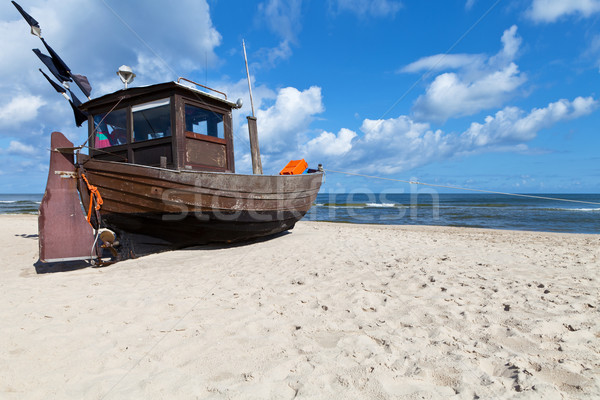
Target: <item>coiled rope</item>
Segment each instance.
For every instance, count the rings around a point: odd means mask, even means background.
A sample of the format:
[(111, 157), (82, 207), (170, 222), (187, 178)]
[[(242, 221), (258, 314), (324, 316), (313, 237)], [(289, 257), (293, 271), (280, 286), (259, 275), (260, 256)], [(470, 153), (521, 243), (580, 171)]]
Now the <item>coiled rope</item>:
[(382, 177), (341, 171), (331, 170), (327, 169), (326, 172), (336, 173), (373, 179), (385, 180), (420, 185), (434, 187), (451, 189), (483, 193), (504, 195), (509, 196), (530, 198), (548, 200), (588, 204), (600, 206), (600, 202), (595, 202), (579, 200), (568, 199), (522, 194), (495, 191), (467, 188), (456, 186), (433, 184), (423, 182)]

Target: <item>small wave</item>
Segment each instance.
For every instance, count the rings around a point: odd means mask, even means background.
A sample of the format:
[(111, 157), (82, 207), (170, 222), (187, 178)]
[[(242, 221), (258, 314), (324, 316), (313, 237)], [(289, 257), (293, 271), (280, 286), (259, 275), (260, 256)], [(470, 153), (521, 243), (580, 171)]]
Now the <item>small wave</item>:
[(364, 208), (387, 208), (406, 207), (402, 205), (394, 203), (316, 203), (315, 205), (319, 207), (340, 208), (355, 208), (359, 209)]
[(571, 212), (600, 212), (600, 208), (547, 208), (545, 209), (541, 209), (544, 210), (557, 211), (566, 212), (564, 211)]
[(30, 200), (0, 200), (0, 204), (28, 204), (35, 203), (40, 204), (41, 202)]
[(321, 203), (316, 205), (323, 207), (342, 208), (363, 208), (367, 205), (364, 203)]
[(466, 207), (479, 208), (500, 208), (515, 207), (515, 205), (514, 204), (496, 203), (492, 203), (484, 204), (486, 203), (482, 203), (480, 204), (467, 204), (463, 205)]
[(366, 207), (388, 208), (392, 208), (396, 207), (396, 204), (394, 203), (366, 203), (365, 206)]

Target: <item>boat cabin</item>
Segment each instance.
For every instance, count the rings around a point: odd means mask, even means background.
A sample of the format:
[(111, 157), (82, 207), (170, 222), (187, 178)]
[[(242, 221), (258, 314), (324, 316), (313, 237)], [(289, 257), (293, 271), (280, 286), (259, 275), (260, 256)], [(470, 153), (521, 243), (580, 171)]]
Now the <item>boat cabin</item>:
[(88, 134), (89, 156), (94, 159), (123, 162), (179, 170), (211, 171), (235, 173), (232, 122), (232, 109), (239, 107), (235, 103), (228, 101), (224, 93), (218, 92), (214, 95), (182, 84), (178, 81), (121, 90), (89, 101), (81, 105), (80, 109), (88, 114)]

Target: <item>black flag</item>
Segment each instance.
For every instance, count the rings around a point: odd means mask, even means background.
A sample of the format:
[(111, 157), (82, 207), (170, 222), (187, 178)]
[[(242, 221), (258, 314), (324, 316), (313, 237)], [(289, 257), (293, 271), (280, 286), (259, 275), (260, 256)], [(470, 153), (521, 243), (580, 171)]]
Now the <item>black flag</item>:
[(71, 76), (77, 85), (84, 94), (85, 96), (89, 98), (92, 90), (92, 88), (86, 76), (75, 74), (71, 74)]
[(73, 102), (76, 107), (79, 107), (82, 103), (75, 95), (70, 89), (68, 90)]
[(74, 101), (69, 100), (69, 102), (73, 110), (75, 118), (76, 124), (80, 128), (82, 124), (87, 121), (87, 115), (78, 108), (77, 108), (73, 102)]
[[(81, 111), (78, 107), (82, 104), (80, 100), (74, 95), (72, 91), (65, 88), (57, 84), (48, 76), (40, 69), (39, 70), (53, 87), (56, 91), (62, 94), (67, 98), (72, 109), (73, 110), (76, 124), (79, 128), (87, 119), (87, 114)], [(66, 93), (67, 89), (72, 99), (71, 101), (66, 94)]]
[(56, 67), (51, 57), (48, 56), (44, 54), (38, 49), (33, 49), (33, 51), (47, 67), (50, 71), (58, 80), (62, 82), (69, 81), (71, 80), (69, 76), (65, 76), (60, 73)]
[(66, 93), (66, 89), (60, 85), (59, 85), (56, 83), (40, 69), (39, 70), (53, 87), (57, 92), (62, 93)]
[(58, 55), (46, 42), (42, 37), (41, 39), (44, 45), (48, 51), (53, 62), (56, 68), (61, 76), (67, 77), (66, 81), (72, 81), (70, 74), (70, 69)]
[(30, 26), (31, 28), (31, 33), (41, 38), (41, 29), (38, 22), (31, 16), (26, 12), (25, 12), (21, 6), (14, 1), (12, 1), (13, 4), (17, 9)]

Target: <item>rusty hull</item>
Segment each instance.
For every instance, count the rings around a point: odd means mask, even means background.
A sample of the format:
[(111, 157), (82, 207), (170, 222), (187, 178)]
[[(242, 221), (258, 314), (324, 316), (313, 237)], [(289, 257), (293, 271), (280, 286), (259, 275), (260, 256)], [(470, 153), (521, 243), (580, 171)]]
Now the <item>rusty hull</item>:
[(73, 144), (59, 132), (53, 132), (51, 138), (50, 164), (47, 185), (40, 207), (38, 220), (39, 242), (39, 256), (41, 262), (51, 262), (85, 260), (95, 257), (95, 252), (93, 248), (94, 238), (92, 227), (86, 220), (80, 202), (79, 195), (77, 191), (77, 178), (73, 152)]

